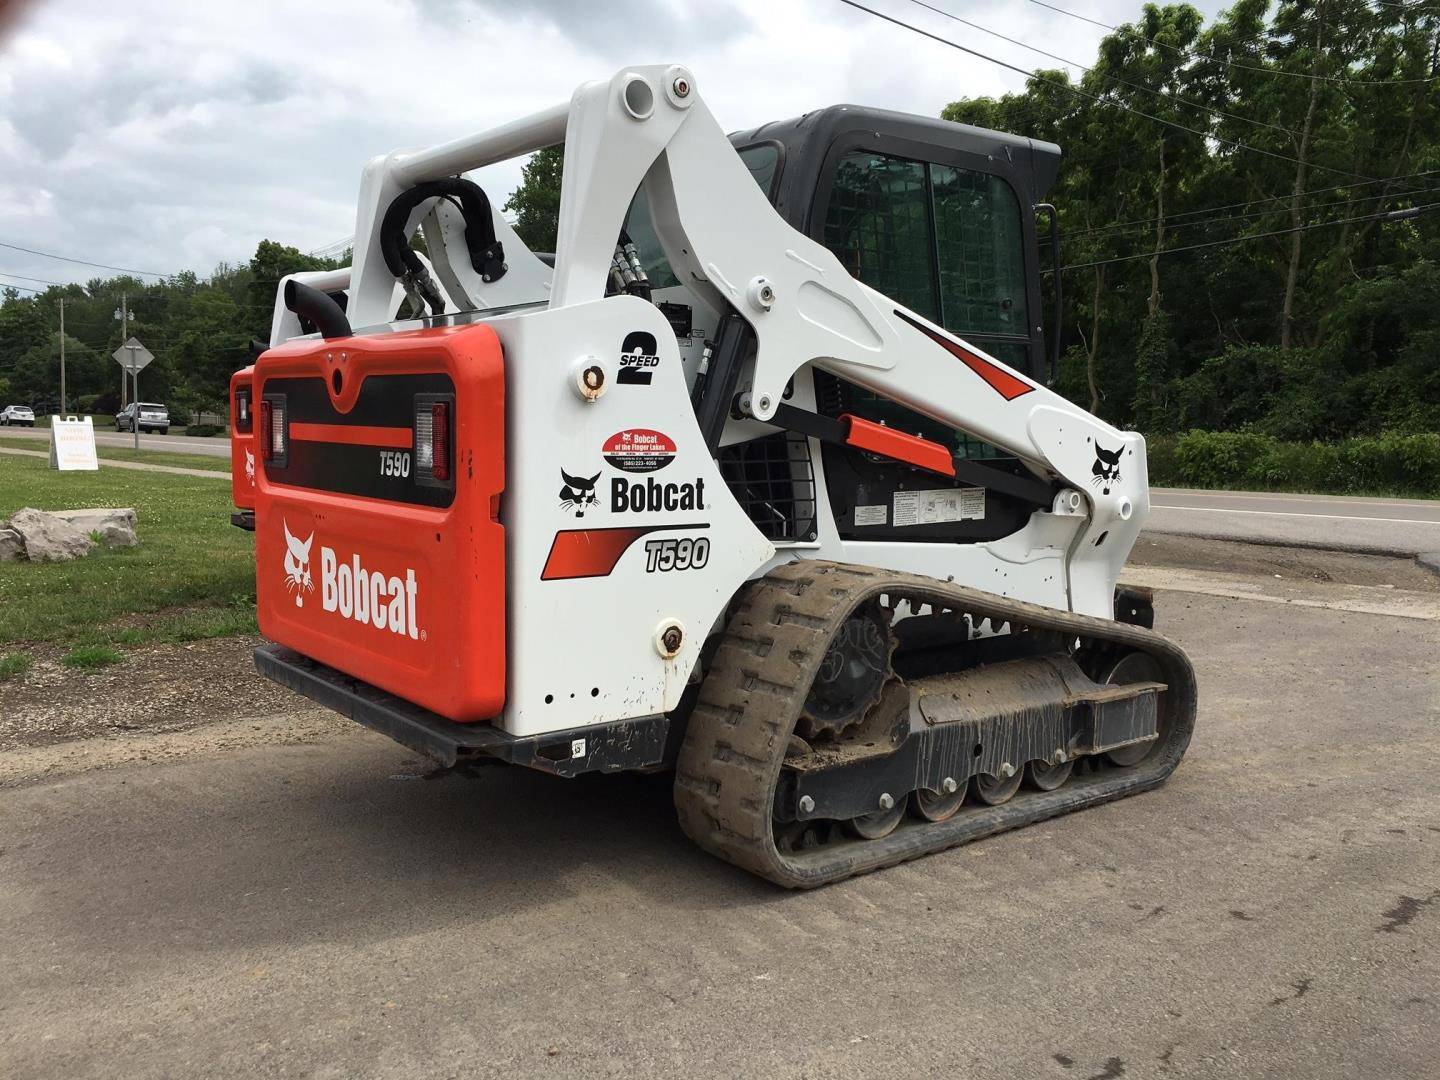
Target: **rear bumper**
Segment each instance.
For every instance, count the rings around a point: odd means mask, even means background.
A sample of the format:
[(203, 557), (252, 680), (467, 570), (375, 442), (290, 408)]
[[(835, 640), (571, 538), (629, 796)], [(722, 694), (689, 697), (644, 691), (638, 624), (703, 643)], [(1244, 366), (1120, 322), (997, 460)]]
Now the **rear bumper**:
[(256, 648), (254, 656), (258, 673), (302, 695), (450, 768), (467, 758), (487, 757), (567, 777), (589, 772), (652, 769), (664, 764), (669, 721), (665, 715), (517, 738), (486, 724), (456, 723), (275, 643)]

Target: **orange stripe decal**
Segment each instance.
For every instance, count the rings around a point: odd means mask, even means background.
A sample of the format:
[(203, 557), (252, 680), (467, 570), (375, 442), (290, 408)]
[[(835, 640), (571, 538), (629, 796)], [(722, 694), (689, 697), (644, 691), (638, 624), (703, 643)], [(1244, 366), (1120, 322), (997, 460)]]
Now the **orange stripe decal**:
[(289, 435), (292, 440), (405, 449), (411, 448), (414, 439), (411, 428), (332, 424), (293, 422), (289, 426)]
[(895, 314), (952, 354), (1008, 401), (1012, 400), (1032, 391), (1035, 387), (999, 365), (976, 354), (938, 332), (908, 316), (903, 312), (896, 309)]
[(653, 532), (704, 529), (708, 524), (672, 524), (666, 525), (563, 530), (556, 533), (541, 576), (542, 581), (600, 577), (608, 576), (622, 556), (637, 539)]

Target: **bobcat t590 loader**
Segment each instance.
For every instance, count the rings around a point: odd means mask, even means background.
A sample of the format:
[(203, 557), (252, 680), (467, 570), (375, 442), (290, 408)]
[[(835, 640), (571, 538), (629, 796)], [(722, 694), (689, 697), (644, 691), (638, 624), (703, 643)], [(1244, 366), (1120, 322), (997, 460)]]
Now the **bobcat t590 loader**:
[[(812, 887), (1157, 786), (1175, 769), (1192, 735), (1197, 689), (1187, 656), (1153, 630), (1148, 599), (1115, 584), (1149, 507), (1142, 437), (1115, 429), (1046, 389), (1035, 213), (1060, 159), (1054, 145), (878, 110), (837, 106), (726, 138), (685, 67), (647, 65), (580, 87), (568, 103), (469, 138), (371, 159), (362, 175), (353, 267), (282, 282), (270, 347), (236, 386), (252, 419), (254, 522), (263, 674), (449, 766), (483, 756), (556, 774), (672, 768), (680, 825), (702, 848), (783, 886)], [(563, 142), (565, 160), (556, 252), (532, 253), (464, 172)]]

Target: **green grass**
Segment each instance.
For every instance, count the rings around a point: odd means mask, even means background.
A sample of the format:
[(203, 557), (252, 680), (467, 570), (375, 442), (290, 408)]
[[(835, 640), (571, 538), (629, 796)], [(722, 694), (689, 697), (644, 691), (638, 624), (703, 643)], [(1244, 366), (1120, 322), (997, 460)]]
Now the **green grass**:
[(123, 661), (123, 654), (113, 647), (106, 645), (88, 645), (78, 647), (63, 656), (61, 662), (67, 666), (76, 668), (93, 669), (111, 665)]
[[(108, 460), (129, 461), (138, 461), (149, 464), (222, 472), (230, 472), (230, 458), (170, 451), (141, 450), (137, 453), (134, 449), (105, 446), (97, 446), (97, 457), (102, 464)], [(48, 443), (22, 438), (7, 438), (0, 434), (0, 447), (48, 452)]]
[(0, 655), (0, 681), (18, 677), (28, 670), (34, 659), (27, 653), (18, 651)]
[(0, 643), (45, 642), (86, 646), (127, 646), (254, 632), (254, 570), (253, 535), (230, 525), (231, 486), (208, 478), (115, 469), (91, 473), (58, 473), (40, 459), (0, 455), (0, 520), (26, 505), (48, 510), (84, 507), (135, 507), (140, 545), (114, 551), (99, 549), (84, 558), (66, 563), (0, 562)]

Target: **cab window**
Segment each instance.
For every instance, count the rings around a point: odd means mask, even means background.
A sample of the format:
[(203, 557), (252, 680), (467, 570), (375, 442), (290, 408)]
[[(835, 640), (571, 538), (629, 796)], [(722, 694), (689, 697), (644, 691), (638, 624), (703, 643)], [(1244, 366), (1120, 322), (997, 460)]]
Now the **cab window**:
[[(1028, 337), (1023, 238), (1019, 205), (1012, 188), (1000, 177), (980, 172), (857, 150), (839, 160), (824, 226), (824, 242), (855, 277), (924, 316), (994, 352), (984, 339), (989, 335)], [(1000, 357), (1024, 368), (1024, 344), (1019, 355)]]
[[(823, 227), (823, 241), (854, 277), (969, 341), (1020, 372), (1030, 370), (1023, 232), (1018, 199), (1003, 178), (981, 172), (865, 151), (851, 151), (839, 160)], [(842, 391), (849, 406), (866, 418), (897, 424), (941, 442), (964, 458), (1003, 456), (997, 449), (856, 387), (847, 385)]]

